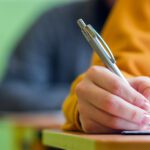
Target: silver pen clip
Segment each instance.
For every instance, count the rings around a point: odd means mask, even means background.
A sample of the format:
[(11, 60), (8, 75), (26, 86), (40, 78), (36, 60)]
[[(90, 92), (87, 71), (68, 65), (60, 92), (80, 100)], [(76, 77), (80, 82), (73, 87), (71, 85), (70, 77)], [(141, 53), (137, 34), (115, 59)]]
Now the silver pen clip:
[(79, 19), (78, 22), (79, 27), (80, 25), (81, 30), (83, 33), (85, 37), (89, 42), (90, 40), (90, 38), (97, 38), (104, 49), (105, 52), (112, 63), (115, 63), (116, 62), (114, 57), (110, 49), (103, 39), (96, 31), (91, 25), (86, 25), (82, 19)]

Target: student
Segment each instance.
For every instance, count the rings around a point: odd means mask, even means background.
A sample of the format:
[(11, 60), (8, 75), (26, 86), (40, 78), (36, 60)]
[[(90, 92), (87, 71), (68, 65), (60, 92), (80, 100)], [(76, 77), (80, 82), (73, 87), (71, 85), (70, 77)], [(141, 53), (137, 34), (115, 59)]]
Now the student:
[[(60, 109), (64, 98), (65, 98), (69, 90), (70, 84), (77, 75), (85, 71), (88, 67), (90, 63), (90, 58), (92, 54), (91, 49), (83, 38), (81, 33), (77, 26), (76, 21), (81, 17), (87, 22), (92, 23), (97, 30), (100, 31), (106, 18), (110, 8), (105, 1), (101, 0), (92, 0), (84, 2), (75, 2), (71, 4), (50, 10), (43, 15), (38, 20), (27, 33), (20, 42), (12, 55), (6, 75), (4, 79), (0, 85), (0, 111), (49, 111), (53, 110)], [(83, 49), (87, 51), (80, 51)], [(102, 14), (98, 16), (96, 14)]]
[(150, 100), (150, 31), (150, 1), (148, 0), (139, 1), (133, 0), (117, 0), (103, 28), (102, 35), (106, 42), (110, 47), (116, 59), (118, 67), (120, 68), (122, 72), (128, 80), (129, 84), (123, 82), (121, 78), (120, 78), (110, 71), (104, 67), (101, 61), (98, 56), (94, 53), (92, 66), (74, 82), (72, 86), (71, 91), (64, 104), (63, 109), (67, 120), (64, 126), (64, 130), (76, 130), (83, 131), (89, 133), (114, 133), (119, 132), (122, 130), (136, 130), (147, 129), (147, 124), (150, 123), (150, 116), (148, 115), (148, 111), (150, 108), (149, 100)]

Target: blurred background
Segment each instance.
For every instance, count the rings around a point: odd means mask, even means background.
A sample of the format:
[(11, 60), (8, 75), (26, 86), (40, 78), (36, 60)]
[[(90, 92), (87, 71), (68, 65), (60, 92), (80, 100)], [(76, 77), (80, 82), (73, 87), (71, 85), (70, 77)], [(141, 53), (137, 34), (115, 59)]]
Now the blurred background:
[(42, 136), (41, 131), (46, 128), (53, 129), (59, 129), (65, 120), (61, 110), (62, 104), (70, 89), (70, 85), (75, 78), (89, 67), (91, 60), (92, 50), (83, 37), (80, 30), (77, 25), (77, 19), (82, 18), (86, 23), (90, 23), (99, 32), (102, 28), (111, 7), (109, 0), (0, 0), (0, 150), (42, 150), (49, 149), (42, 146)]
[(27, 30), (41, 14), (45, 12), (46, 10), (72, 2), (82, 1), (84, 0), (0, 0), (0, 38), (1, 36), (0, 45), (0, 80), (4, 76), (7, 65), (8, 59), (10, 55), (10, 54), (20, 39)]
[[(40, 16), (49, 9), (63, 5), (78, 0), (0, 0), (0, 57), (0, 80), (2, 81), (6, 73), (8, 65), (9, 59), (14, 49), (26, 32), (38, 18)], [(60, 123), (64, 121), (63, 116), (56, 112), (57, 113), (35, 115), (33, 114), (22, 114), (18, 113), (14, 114), (10, 114), (6, 116), (0, 115), (0, 150), (40, 150), (44, 149), (41, 143), (41, 135), (39, 131), (44, 128), (46, 128), (48, 124), (51, 124), (49, 128), (54, 127), (54, 128), (59, 127)], [(55, 122), (52, 125), (51, 122)]]

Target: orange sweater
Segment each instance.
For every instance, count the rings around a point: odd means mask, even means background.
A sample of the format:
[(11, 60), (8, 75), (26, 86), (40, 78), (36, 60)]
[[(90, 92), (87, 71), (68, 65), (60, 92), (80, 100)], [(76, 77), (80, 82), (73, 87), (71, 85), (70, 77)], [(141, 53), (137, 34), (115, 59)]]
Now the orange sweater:
[[(103, 30), (102, 35), (108, 45), (111, 49), (116, 59), (118, 67), (120, 68), (126, 77), (133, 76), (150, 76), (150, 0), (117, 0), (115, 5), (112, 10), (112, 11), (105, 24)], [(66, 122), (62, 129), (69, 130), (82, 130), (79, 123), (77, 103), (78, 102), (75, 90), (76, 85), (84, 78), (84, 74), (76, 79), (73, 84), (71, 90), (70, 94), (65, 101), (63, 108), (64, 113), (66, 117)], [(98, 56), (94, 53), (92, 61), (92, 65), (102, 65), (101, 61)]]

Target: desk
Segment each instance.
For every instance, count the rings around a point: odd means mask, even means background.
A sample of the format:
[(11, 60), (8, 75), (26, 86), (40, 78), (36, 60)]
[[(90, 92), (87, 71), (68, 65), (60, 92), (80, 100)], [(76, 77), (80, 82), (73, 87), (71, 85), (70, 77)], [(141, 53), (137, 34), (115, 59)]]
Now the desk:
[(56, 131), (44, 130), (43, 133), (43, 143), (44, 145), (58, 148), (68, 150), (150, 150), (150, 136), (141, 136), (113, 135), (92, 135), (79, 133)]

